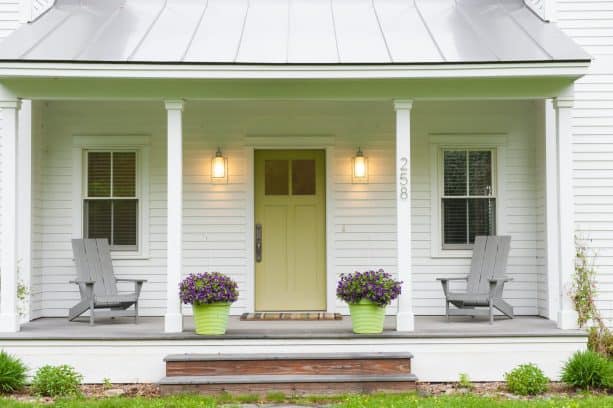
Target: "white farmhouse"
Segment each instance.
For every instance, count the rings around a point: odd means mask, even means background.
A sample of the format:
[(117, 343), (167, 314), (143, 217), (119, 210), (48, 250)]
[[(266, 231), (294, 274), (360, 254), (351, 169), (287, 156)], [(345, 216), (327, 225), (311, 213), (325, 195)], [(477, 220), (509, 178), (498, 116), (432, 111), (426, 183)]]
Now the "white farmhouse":
[[(158, 382), (164, 375), (166, 355), (196, 353), (291, 355), (389, 352), (412, 354), (411, 372), (423, 381), (449, 381), (466, 371), (473, 380), (497, 380), (518, 363), (535, 362), (552, 378), (558, 378), (561, 361), (587, 344), (568, 294), (575, 266), (575, 234), (584, 237), (597, 256), (598, 306), (609, 325), (613, 325), (613, 1), (557, 0), (0, 0), (0, 211), (0, 347), (21, 356), (32, 366), (64, 362), (78, 368), (89, 382)], [(99, 317), (91, 327), (87, 316), (68, 322), (69, 309), (81, 300), (71, 239), (105, 238), (110, 245), (115, 276), (145, 280), (139, 302), (141, 320)], [(491, 325), (485, 317), (445, 317), (446, 303), (439, 277), (461, 277), (469, 274), (476, 236), (511, 236), (503, 297), (514, 310), (514, 320), (500, 314)], [(386, 328), (382, 335), (358, 336), (351, 334), (347, 306), (335, 297), (339, 274), (382, 268), (404, 282), (401, 297), (387, 309)], [(190, 308), (179, 304), (178, 283), (187, 273), (221, 271), (239, 282), (240, 298), (233, 304), (227, 336), (211, 338), (194, 335)], [(246, 321), (242, 318), (272, 318), (281, 314), (344, 318), (330, 321)]]

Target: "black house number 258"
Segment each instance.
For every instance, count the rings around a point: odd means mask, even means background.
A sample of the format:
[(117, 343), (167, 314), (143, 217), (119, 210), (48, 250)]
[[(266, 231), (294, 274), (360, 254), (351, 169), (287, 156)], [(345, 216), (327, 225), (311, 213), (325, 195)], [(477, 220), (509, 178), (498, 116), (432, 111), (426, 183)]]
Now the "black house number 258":
[(405, 157), (401, 157), (400, 160), (399, 177), (400, 195), (400, 199), (407, 200), (408, 196), (409, 181), (408, 178), (408, 159)]

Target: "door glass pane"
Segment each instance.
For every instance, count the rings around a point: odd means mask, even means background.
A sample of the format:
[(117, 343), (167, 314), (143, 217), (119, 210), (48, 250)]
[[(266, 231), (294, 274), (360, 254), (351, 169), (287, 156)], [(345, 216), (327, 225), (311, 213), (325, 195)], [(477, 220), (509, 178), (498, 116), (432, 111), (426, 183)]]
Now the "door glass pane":
[(465, 196), (467, 192), (466, 183), (467, 180), (466, 175), (466, 151), (452, 151), (446, 150), (444, 153), (444, 196)]
[(467, 244), (467, 199), (443, 199), (443, 222), (444, 244)]
[(110, 186), (111, 180), (111, 152), (88, 152), (87, 163), (87, 193), (89, 197), (109, 197), (111, 192)]
[(113, 200), (113, 245), (132, 246), (137, 246), (137, 216), (138, 200)]
[(292, 160), (292, 195), (312, 195), (316, 194), (316, 177), (315, 160)]
[(475, 236), (482, 235), (496, 235), (495, 226), (496, 212), (495, 199), (481, 198), (483, 199), (469, 199), (469, 243), (474, 243)]
[(265, 195), (289, 195), (289, 160), (265, 160)]
[(113, 197), (136, 197), (136, 152), (115, 152), (113, 155)]
[(471, 151), (469, 154), (469, 183), (470, 195), (475, 196), (488, 196), (493, 194), (492, 187), (492, 168), (491, 151)]
[(106, 238), (110, 243), (111, 233), (111, 200), (85, 200), (86, 232), (86, 238)]

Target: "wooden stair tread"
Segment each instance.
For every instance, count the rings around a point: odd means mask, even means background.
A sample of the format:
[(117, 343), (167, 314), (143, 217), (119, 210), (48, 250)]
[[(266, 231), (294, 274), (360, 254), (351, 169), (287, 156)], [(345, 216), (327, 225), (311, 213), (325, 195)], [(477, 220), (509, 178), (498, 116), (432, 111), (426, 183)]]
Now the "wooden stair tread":
[(401, 375), (248, 375), (198, 376), (177, 376), (165, 377), (160, 380), (160, 385), (209, 384), (239, 384), (278, 383), (347, 383), (358, 382), (362, 383), (369, 382), (417, 382), (417, 377), (413, 374), (403, 374)]
[(170, 362), (209, 361), (236, 361), (245, 360), (249, 361), (272, 360), (350, 360), (357, 359), (361, 360), (396, 359), (410, 359), (414, 356), (408, 352), (373, 352), (371, 353), (282, 353), (268, 354), (264, 353), (244, 354), (201, 354), (197, 353), (181, 354), (175, 354), (166, 356), (163, 361)]

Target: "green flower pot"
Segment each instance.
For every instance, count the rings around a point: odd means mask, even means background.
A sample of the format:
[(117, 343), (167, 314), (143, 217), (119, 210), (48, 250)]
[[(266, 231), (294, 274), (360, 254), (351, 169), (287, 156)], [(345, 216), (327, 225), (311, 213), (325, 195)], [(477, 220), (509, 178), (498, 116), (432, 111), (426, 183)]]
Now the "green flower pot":
[(352, 323), (353, 332), (357, 334), (374, 334), (383, 332), (383, 327), (385, 316), (385, 307), (380, 306), (366, 299), (362, 299), (359, 303), (349, 304)]
[(195, 325), (195, 330), (197, 334), (208, 335), (220, 335), (225, 334), (227, 326), (231, 303), (219, 303), (205, 304), (193, 304), (193, 317)]

